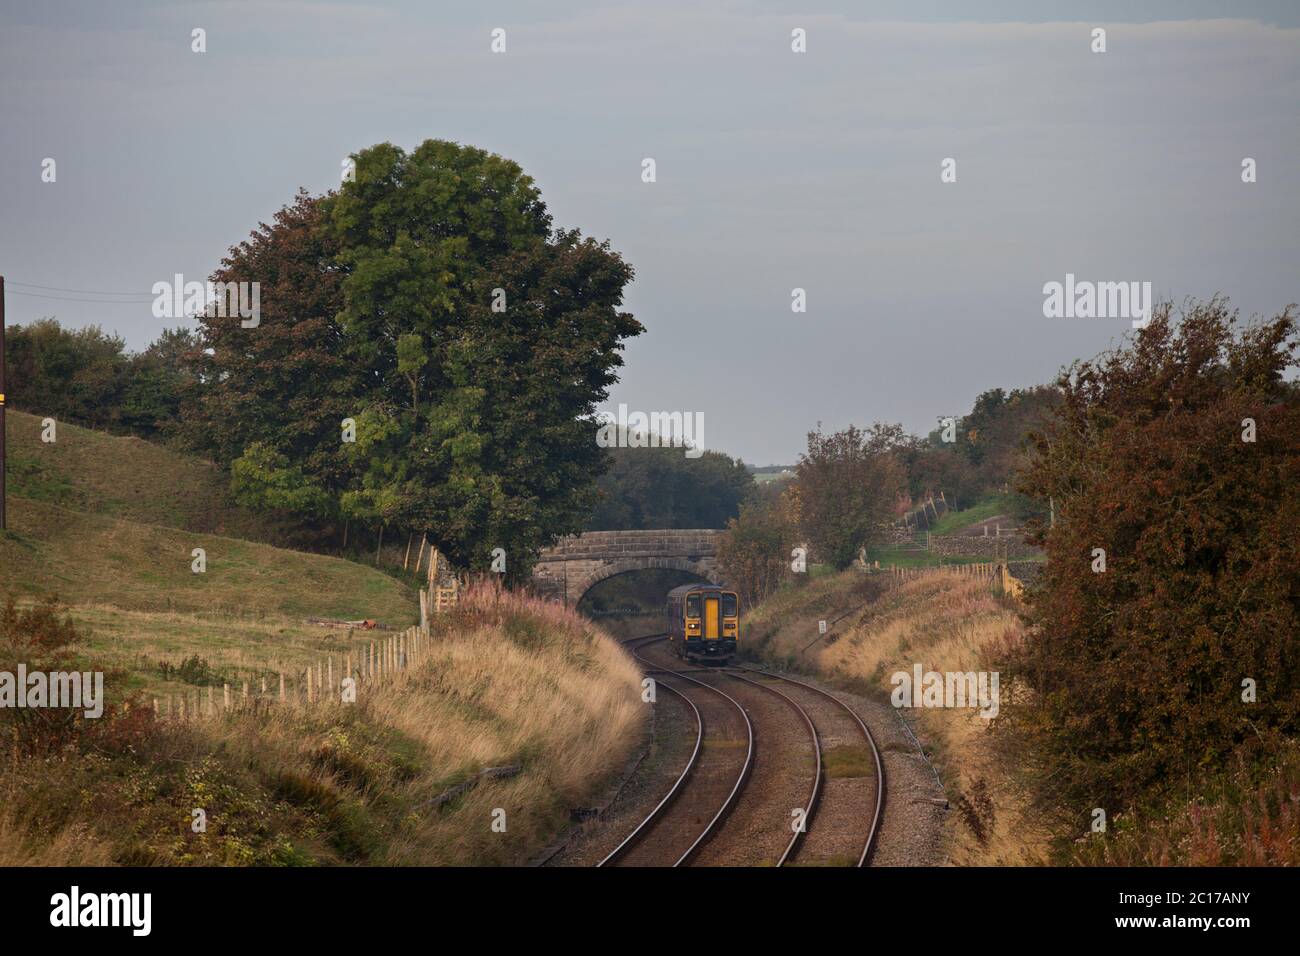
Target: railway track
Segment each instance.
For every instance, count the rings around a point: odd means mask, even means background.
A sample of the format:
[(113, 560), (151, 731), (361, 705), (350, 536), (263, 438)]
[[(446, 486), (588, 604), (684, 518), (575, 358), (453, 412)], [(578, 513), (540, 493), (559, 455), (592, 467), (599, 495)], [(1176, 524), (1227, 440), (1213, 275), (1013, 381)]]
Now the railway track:
[[(754, 724), (746, 710), (765, 713), (763, 734), (771, 733), (767, 747), (791, 746), (788, 729), (784, 740), (771, 723), (773, 714), (751, 695), (749, 708), (717, 684), (729, 681), (751, 694), (757, 690), (793, 714), (811, 748), (811, 786), (801, 807), (792, 808), (791, 814), (802, 812), (802, 825), (793, 825), (779, 857), (766, 859), (777, 864), (868, 864), (883, 811), (883, 766), (874, 739), (856, 711), (830, 693), (799, 680), (753, 667), (680, 669), (648, 658), (640, 652), (665, 637), (660, 633), (627, 640), (625, 644), (659, 686), (684, 699), (695, 720), (696, 740), (690, 758), (663, 798), (599, 865), (685, 865), (699, 858), (701, 847), (727, 830), (726, 822), (739, 803), (753, 772), (757, 744)], [(781, 796), (762, 792), (748, 798), (769, 825), (778, 818), (772, 802)], [(722, 760), (737, 741), (737, 713), (744, 720), (744, 763)], [(711, 854), (721, 862), (726, 858), (721, 838)], [(788, 770), (793, 761), (769, 759), (769, 767), (776, 763)], [(769, 774), (768, 787), (778, 787)]]
[[(596, 865), (601, 865), (684, 866), (710, 838), (734, 806), (752, 768), (754, 753), (754, 728), (744, 708), (727, 693), (700, 680), (674, 671), (659, 668), (639, 654), (640, 648), (664, 636), (656, 634), (623, 642), (636, 659), (647, 667), (647, 673), (656, 675), (656, 688), (663, 688), (683, 699), (696, 720), (696, 742), (689, 760), (667, 793), (633, 831)], [(715, 735), (715, 741), (740, 740), (745, 750), (739, 763), (733, 755), (738, 748), (716, 747), (706, 750), (704, 743), (706, 727)], [(701, 807), (707, 811), (717, 808), (701, 827)], [(691, 791), (689, 801), (679, 799), (689, 783)]]
[[(880, 751), (869, 729), (856, 711), (833, 694), (801, 680), (755, 667), (742, 665), (733, 669), (746, 671), (754, 679), (780, 681), (809, 713), (817, 739), (820, 786), (817, 800), (808, 814), (808, 833), (783, 863), (818, 864), (846, 859), (854, 866), (862, 867), (870, 862), (883, 816), (885, 789), (885, 777)], [(868, 764), (869, 774), (861, 773), (863, 763)], [(863, 836), (861, 822), (869, 821)], [(855, 843), (851, 836), (856, 832), (858, 839)]]

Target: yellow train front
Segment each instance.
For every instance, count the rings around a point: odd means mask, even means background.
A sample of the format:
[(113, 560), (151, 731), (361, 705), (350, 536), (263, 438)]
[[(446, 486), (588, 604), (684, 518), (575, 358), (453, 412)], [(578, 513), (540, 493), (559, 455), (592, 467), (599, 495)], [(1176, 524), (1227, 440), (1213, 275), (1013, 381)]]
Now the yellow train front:
[(671, 646), (678, 657), (688, 660), (703, 659), (726, 662), (736, 653), (739, 634), (739, 605), (737, 593), (724, 587), (704, 584), (691, 584), (678, 587), (669, 592), (666, 603), (666, 626)]

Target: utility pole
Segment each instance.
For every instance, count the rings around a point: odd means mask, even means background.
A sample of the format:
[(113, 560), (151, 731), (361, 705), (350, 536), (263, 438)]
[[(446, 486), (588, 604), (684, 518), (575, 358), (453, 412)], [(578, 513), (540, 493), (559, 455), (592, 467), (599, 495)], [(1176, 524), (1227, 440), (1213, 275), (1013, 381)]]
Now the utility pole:
[(0, 531), (6, 530), (6, 499), (5, 476), (6, 469), (5, 446), (5, 311), (4, 278), (0, 275)]

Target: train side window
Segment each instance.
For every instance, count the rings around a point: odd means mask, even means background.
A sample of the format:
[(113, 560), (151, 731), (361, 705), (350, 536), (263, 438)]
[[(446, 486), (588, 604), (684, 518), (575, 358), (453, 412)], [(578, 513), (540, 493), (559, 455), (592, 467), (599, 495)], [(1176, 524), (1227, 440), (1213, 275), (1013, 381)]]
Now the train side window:
[(723, 595), (722, 607), (724, 617), (733, 617), (737, 615), (737, 596), (734, 594), (727, 593)]
[(700, 616), (700, 596), (697, 594), (691, 594), (687, 596), (686, 613), (686, 617), (697, 618)]

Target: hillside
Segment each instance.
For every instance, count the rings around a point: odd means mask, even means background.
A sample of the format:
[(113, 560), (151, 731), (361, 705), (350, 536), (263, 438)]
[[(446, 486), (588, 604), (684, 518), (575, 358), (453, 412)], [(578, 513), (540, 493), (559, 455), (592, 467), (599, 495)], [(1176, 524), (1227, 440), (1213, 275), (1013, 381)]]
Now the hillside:
[[(10, 760), (10, 734), (0, 727), (0, 865), (522, 864), (568, 823), (569, 809), (587, 799), (640, 740), (639, 673), (621, 648), (570, 611), (524, 598), (468, 595), (458, 612), (435, 621), (436, 647), (425, 662), (355, 704), (273, 705), (280, 673), (299, 692), (306, 667), (363, 652), (386, 632), (308, 625), (307, 616), (375, 620), (404, 629), (419, 617), (413, 584), (352, 561), (282, 548), (236, 536), (274, 537), (274, 526), (230, 504), (222, 476), (212, 465), (145, 442), (59, 424), (56, 443), (41, 443), (39, 416), (8, 414), (10, 465), (9, 530), (0, 536), (0, 599), (14, 597), (21, 611), (56, 593), (80, 638), (70, 648), (78, 669), (103, 671), (110, 709), (133, 697), (145, 707), (86, 725), (79, 740)], [(195, 721), (154, 720), (151, 699), (167, 714), (176, 700), (263, 686), (271, 697)], [(0, 617), (0, 653), (27, 655), (20, 615)], [(463, 796), (431, 803), (487, 767), (518, 766), (517, 776), (484, 780)], [(188, 825), (194, 807), (204, 808), (210, 828), (197, 834)], [(496, 807), (508, 813), (505, 835), (490, 828)], [(206, 551), (206, 571), (192, 571), (193, 549)]]
[[(337, 558), (299, 552), (231, 537), (223, 537), (77, 511), (44, 502), (10, 499), (8, 536), (0, 540), (5, 590), (32, 595), (54, 593), (71, 604), (108, 604), (132, 609), (238, 614), (244, 616), (322, 616), (346, 618), (374, 617), (394, 625), (408, 626), (419, 614), (412, 590), (379, 571)], [(206, 556), (206, 572), (196, 574), (191, 568), (193, 549), (202, 547)]]
[[(12, 412), (5, 417), (11, 472), (7, 535), (0, 535), (0, 594), (26, 602), (54, 594), (88, 630), (86, 648), (102, 666), (124, 671), (109, 691), (163, 696), (182, 690), (173, 673), (187, 659), (198, 658), (210, 683), (255, 681), (304, 668), (324, 654), (340, 654), (369, 639), (364, 632), (336, 631), (305, 623), (307, 616), (376, 620), (397, 627), (409, 626), (419, 615), (414, 588), (377, 570), (334, 557), (301, 552), (214, 533), (215, 528), (271, 536), (273, 525), (229, 503), (223, 475), (210, 464), (143, 441), (60, 424), (53, 443), (42, 443), (40, 417)], [(206, 572), (195, 573), (191, 566), (196, 547), (205, 551)]]
[[(217, 717), (186, 721), (120, 720), (118, 729), (89, 728), (94, 742), (58, 757), (0, 761), (0, 865), (519, 865), (527, 862), (568, 823), (571, 808), (583, 805), (638, 743), (647, 711), (640, 699), (640, 674), (624, 651), (574, 614), (555, 605), (491, 591), (468, 595), (456, 613), (438, 619), (428, 659), (352, 704), (238, 708)], [(207, 829), (196, 833), (190, 825), (195, 807), (204, 810)], [(480, 777), (488, 767), (509, 767), (509, 775)]]
[(115, 436), (58, 421), (54, 442), (41, 442), (42, 417), (9, 409), (6, 414), (9, 495), (53, 504), (76, 511), (199, 532), (273, 541), (274, 524), (229, 502), (226, 479), (214, 464), (134, 437)]

